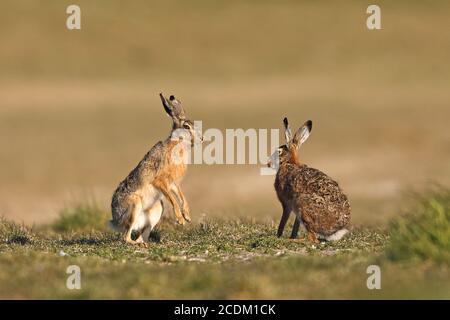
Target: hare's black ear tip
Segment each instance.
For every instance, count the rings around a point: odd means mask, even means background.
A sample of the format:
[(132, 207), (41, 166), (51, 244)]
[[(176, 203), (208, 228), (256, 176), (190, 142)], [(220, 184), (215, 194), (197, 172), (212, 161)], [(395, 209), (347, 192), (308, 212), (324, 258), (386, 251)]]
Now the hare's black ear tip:
[(312, 121), (310, 120), (309, 119), (306, 123), (306, 125), (310, 131), (312, 128)]
[(175, 99), (174, 95), (170, 95), (169, 100), (171, 101), (175, 100)]
[(286, 126), (288, 124), (288, 120), (287, 117), (284, 117), (283, 122)]

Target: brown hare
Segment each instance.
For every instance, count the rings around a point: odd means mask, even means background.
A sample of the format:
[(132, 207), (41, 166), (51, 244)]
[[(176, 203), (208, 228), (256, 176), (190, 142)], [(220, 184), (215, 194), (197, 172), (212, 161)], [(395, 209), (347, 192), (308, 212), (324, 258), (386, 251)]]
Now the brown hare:
[(312, 129), (312, 122), (308, 121), (292, 135), (286, 117), (284, 121), (286, 144), (279, 147), (272, 156), (268, 165), (278, 168), (274, 185), (278, 198), (282, 205), (283, 212), (276, 236), (281, 237), (286, 223), (291, 212), (294, 211), (296, 217), (290, 238), (296, 238), (300, 224), (303, 223), (308, 233), (308, 239), (312, 242), (318, 242), (318, 238), (330, 241), (341, 239), (348, 231), (346, 228), (350, 219), (350, 205), (346, 196), (341, 190), (336, 182), (322, 172), (301, 163), (298, 156), (298, 149), (308, 138)]
[[(148, 240), (151, 231), (159, 221), (164, 209), (162, 200), (164, 196), (172, 205), (178, 223), (184, 225), (186, 221), (191, 221), (188, 203), (179, 186), (187, 168), (186, 158), (190, 147), (202, 140), (201, 133), (195, 131), (193, 122), (187, 119), (180, 101), (173, 96), (167, 99), (160, 93), (161, 101), (166, 112), (172, 119), (173, 123), (170, 136), (163, 141), (160, 141), (151, 148), (140, 162), (118, 186), (113, 195), (111, 204), (112, 218), (109, 225), (114, 229), (124, 233), (124, 240), (129, 243), (141, 243), (145, 244)], [(137, 233), (137, 240), (132, 240), (132, 233)]]

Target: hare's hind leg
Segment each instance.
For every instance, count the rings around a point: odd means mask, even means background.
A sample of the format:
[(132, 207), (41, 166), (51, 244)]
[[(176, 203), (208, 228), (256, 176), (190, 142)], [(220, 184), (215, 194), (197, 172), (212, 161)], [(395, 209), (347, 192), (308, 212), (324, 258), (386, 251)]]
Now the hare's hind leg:
[(128, 243), (133, 244), (139, 243), (139, 240), (134, 241), (131, 237), (133, 231), (136, 230), (136, 223), (138, 223), (139, 214), (142, 212), (142, 205), (140, 199), (137, 197), (130, 197), (129, 202), (128, 211), (129, 221), (127, 225), (127, 229), (124, 236), (124, 240)]
[(143, 240), (148, 243), (150, 233), (153, 229), (159, 222), (161, 217), (164, 210), (164, 208), (162, 200), (160, 200), (152, 207), (146, 210), (145, 213), (147, 217), (148, 223), (146, 227), (144, 229), (142, 233)]
[(146, 227), (143, 231), (141, 235), (142, 239), (144, 242), (148, 242), (149, 240), (149, 236), (152, 229), (149, 225), (148, 227)]

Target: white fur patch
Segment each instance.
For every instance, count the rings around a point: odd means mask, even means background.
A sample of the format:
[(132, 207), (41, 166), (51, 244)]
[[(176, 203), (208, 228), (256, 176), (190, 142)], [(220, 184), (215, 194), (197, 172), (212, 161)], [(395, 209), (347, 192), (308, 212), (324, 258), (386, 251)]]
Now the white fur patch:
[(162, 198), (162, 193), (152, 185), (151, 184), (144, 188), (143, 188), (137, 192), (141, 199), (142, 205), (142, 209), (145, 210), (151, 208), (153, 208), (155, 204), (157, 204)]
[(149, 228), (149, 231), (153, 230), (153, 229), (159, 221), (163, 212), (163, 207), (159, 201), (154, 204), (154, 207), (149, 208), (145, 211), (143, 210), (138, 213), (132, 226), (131, 225), (131, 230), (142, 231)]
[(131, 227), (132, 230), (135, 231), (140, 231), (144, 229), (148, 224), (148, 220), (144, 212), (143, 211), (139, 211), (135, 217), (135, 219)]
[(342, 237), (348, 233), (348, 230), (346, 229), (342, 229), (340, 230), (339, 230), (333, 234), (325, 238), (328, 241), (337, 241), (341, 239)]
[(154, 228), (159, 221), (163, 212), (163, 207), (160, 201), (159, 201), (148, 211), (150, 226), (151, 230)]
[(278, 170), (279, 166), (279, 151), (278, 149), (269, 157), (268, 162), (268, 164), (271, 169)]

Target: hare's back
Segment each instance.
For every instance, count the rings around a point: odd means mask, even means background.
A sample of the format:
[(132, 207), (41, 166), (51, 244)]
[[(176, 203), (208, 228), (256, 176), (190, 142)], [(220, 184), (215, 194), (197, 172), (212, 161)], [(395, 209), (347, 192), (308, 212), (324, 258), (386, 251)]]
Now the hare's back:
[(303, 165), (297, 168), (295, 173), (297, 177), (294, 180), (297, 189), (302, 190), (302, 192), (310, 194), (314, 194), (321, 197), (333, 202), (338, 201), (344, 195), (340, 188), (337, 182), (327, 175), (321, 171), (317, 169)]
[(123, 190), (129, 192), (134, 192), (152, 182), (154, 178), (157, 174), (160, 169), (163, 165), (166, 149), (163, 142), (159, 142), (151, 148), (145, 155), (143, 159), (138, 164), (121, 183)]
[(163, 164), (165, 153), (165, 148), (164, 143), (160, 141), (152, 147), (134, 169), (129, 173), (125, 179), (120, 182), (113, 195), (111, 205), (114, 218), (118, 218), (127, 213), (131, 202), (130, 198), (136, 193), (143, 189), (151, 183)]
[(300, 191), (296, 200), (296, 204), (300, 209), (302, 215), (302, 219), (307, 227), (318, 233), (325, 235), (331, 234), (343, 228), (348, 224), (350, 217), (350, 206), (347, 198), (340, 188), (337, 182), (319, 170), (305, 166), (299, 168), (299, 175), (301, 178), (295, 180)]

